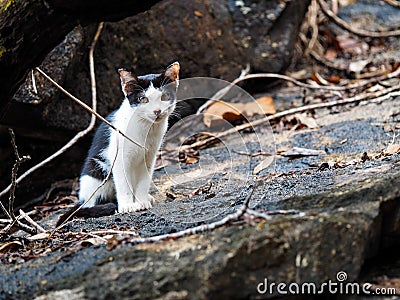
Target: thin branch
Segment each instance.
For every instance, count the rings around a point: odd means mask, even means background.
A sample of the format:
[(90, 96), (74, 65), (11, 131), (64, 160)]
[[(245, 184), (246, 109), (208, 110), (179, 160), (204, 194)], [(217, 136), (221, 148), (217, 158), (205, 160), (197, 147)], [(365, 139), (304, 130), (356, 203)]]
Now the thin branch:
[(102, 234), (114, 234), (129, 235), (133, 235), (137, 236), (139, 235), (138, 232), (134, 231), (130, 231), (124, 230), (126, 231), (116, 230), (109, 229), (105, 229), (103, 230), (98, 230), (90, 232), (89, 233), (85, 232), (85, 234), (95, 234), (93, 235)]
[(249, 186), (250, 191), (243, 203), (241, 207), (234, 213), (228, 215), (222, 219), (218, 221), (207, 224), (201, 225), (174, 233), (160, 235), (152, 237), (144, 238), (133, 238), (129, 240), (130, 243), (135, 244), (139, 244), (155, 242), (162, 241), (168, 239), (174, 239), (183, 237), (188, 235), (192, 235), (208, 231), (210, 231), (223, 226), (233, 221), (236, 221), (242, 217), (246, 212), (248, 208), (250, 200), (252, 196), (255, 189), (254, 184)]
[(356, 35), (363, 37), (371, 37), (378, 38), (387, 37), (400, 36), (400, 30), (386, 31), (379, 32), (375, 31), (370, 31), (361, 29), (357, 29), (352, 26), (345, 21), (334, 14), (328, 7), (327, 3), (323, 0), (317, 0), (322, 12), (329, 18), (337, 25), (342, 28)]
[(358, 88), (387, 79), (391, 79), (400, 75), (400, 67), (394, 71), (388, 74), (383, 75), (378, 77), (363, 81), (363, 82), (345, 86), (323, 86), (315, 84), (316, 85), (307, 84), (299, 81), (291, 77), (285, 75), (273, 73), (264, 73), (250, 74), (236, 79), (229, 85), (215, 93), (209, 100), (198, 109), (197, 114), (201, 113), (212, 104), (216, 101), (221, 100), (222, 97), (228, 93), (230, 89), (238, 83), (242, 81), (250, 79), (263, 78), (273, 78), (282, 79), (293, 83), (298, 86), (311, 89), (317, 89), (337, 91), (343, 91)]
[(36, 66), (36, 70), (40, 72), (41, 74), (66, 95), (71, 99), (74, 101), (83, 108), (89, 112), (97, 118), (106, 124), (131, 142), (142, 148), (147, 150), (144, 146), (135, 141), (120, 130), (117, 128), (111, 123), (99, 114), (82, 101), (77, 98), (70, 93), (61, 86), (44, 72)]
[(317, 109), (326, 108), (364, 101), (369, 100), (382, 101), (396, 96), (400, 96), (400, 85), (398, 85), (393, 87), (385, 89), (372, 93), (367, 93), (358, 95), (354, 97), (322, 103), (313, 104), (287, 110), (265, 117), (255, 121), (243, 124), (222, 132), (212, 137), (202, 140), (201, 140), (189, 145), (184, 145), (180, 147), (181, 151), (202, 147), (211, 143), (214, 143), (224, 137), (241, 131), (250, 128), (260, 125), (273, 120), (281, 118), (286, 116)]
[(35, 77), (34, 72), (35, 71), (31, 70), (31, 78), (33, 90), (36, 95), (38, 92), (37, 90)]
[[(24, 173), (17, 179), (15, 183), (18, 184), (32, 173), (57, 157), (62, 154), (76, 143), (80, 139), (92, 130), (95, 124), (95, 118), (92, 114), (92, 117), (89, 126), (85, 129), (79, 132), (66, 144), (56, 152), (47, 158), (31, 168)], [(90, 56), (89, 60), (93, 62), (93, 50), (95, 46), (97, 40), (100, 34), (102, 26), (101, 22), (93, 40), (91, 47)], [(96, 97), (96, 93), (94, 93), (92, 88), (92, 110), (96, 112), (97, 101)], [(12, 186), (10, 184), (7, 188), (0, 193), (0, 199), (4, 195), (9, 192)], [(94, 73), (94, 67), (92, 62), (90, 64), (91, 81), (95, 78)], [(95, 82), (92, 81), (92, 87), (95, 86)], [(40, 70), (39, 68), (39, 72), (43, 72)]]
[(36, 233), (36, 230), (20, 222), (15, 216), (14, 211), (15, 191), (17, 183), (16, 182), (17, 175), (20, 164), (30, 159), (29, 155), (20, 157), (16, 143), (15, 139), (15, 135), (12, 129), (8, 129), (11, 137), (11, 142), (14, 152), (16, 159), (14, 165), (12, 169), (11, 184), (9, 199), (9, 207), (8, 216), (11, 218), (12, 222), (2, 230), (1, 234), (6, 234), (14, 225), (23, 230), (27, 232), (32, 234)]
[(247, 209), (246, 212), (246, 214), (256, 217), (262, 218), (266, 220), (270, 220), (273, 218), (270, 216), (283, 215), (296, 215), (301, 217), (306, 215), (304, 214), (306, 213), (295, 210), (277, 210), (262, 212), (251, 209)]
[(312, 1), (309, 7), (308, 17), (308, 21), (309, 25), (312, 29), (312, 33), (311, 38), (309, 42), (305, 51), (305, 55), (306, 55), (313, 49), (318, 37), (319, 30), (318, 29), (318, 5), (316, 1), (317, 0), (312, 0)]
[(15, 188), (16, 188), (17, 183), (16, 182), (17, 175), (20, 164), (29, 160), (31, 156), (26, 156), (20, 157), (18, 151), (18, 150), (15, 139), (15, 135), (12, 129), (8, 129), (11, 137), (11, 142), (14, 152), (16, 159), (16, 160), (12, 169), (11, 187), (10, 191), (9, 200), (9, 217), (10, 215), (12, 219), (15, 223), (16, 219), (14, 213)]
[(24, 211), (20, 210), (19, 209), (20, 216), (23, 218), (29, 223), (34, 226), (37, 230), (38, 231), (43, 233), (47, 231), (36, 222), (25, 213)]
[[(337, 64), (333, 61), (325, 58), (319, 54), (316, 50), (312, 49), (310, 49), (309, 54), (318, 62), (329, 68), (336, 70), (342, 71), (346, 71), (348, 67), (348, 66), (343, 63)], [(299, 32), (298, 36), (305, 46), (309, 45), (309, 41), (304, 34), (305, 33)], [(314, 43), (314, 46), (318, 46), (322, 47), (317, 39)]]

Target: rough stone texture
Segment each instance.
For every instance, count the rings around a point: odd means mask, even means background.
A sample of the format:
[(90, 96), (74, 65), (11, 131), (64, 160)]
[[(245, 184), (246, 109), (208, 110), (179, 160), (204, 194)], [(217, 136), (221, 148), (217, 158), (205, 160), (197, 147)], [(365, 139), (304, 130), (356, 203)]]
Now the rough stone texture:
[[(208, 76), (231, 80), (237, 77), (248, 62), (253, 72), (283, 72), (289, 63), (300, 24), (310, 1), (264, 1), (246, 0), (242, 5), (232, 1), (222, 0), (214, 1), (202, 0), (192, 1), (166, 0), (145, 13), (114, 23), (106, 23), (95, 52), (98, 104), (98, 112), (104, 116), (119, 106), (122, 99), (119, 80), (116, 70), (120, 67), (133, 67), (139, 74), (162, 71), (163, 67), (175, 60), (179, 60), (182, 69), (181, 78), (196, 76)], [(69, 139), (75, 132), (84, 128), (89, 124), (90, 114), (55, 89), (50, 83), (35, 72), (38, 94), (34, 94), (30, 74), (16, 95), (0, 123), (16, 129), (18, 143), (30, 155), (32, 147), (39, 149), (40, 154), (33, 155), (32, 162), (23, 165), (21, 171), (57, 150), (63, 141)], [(45, 70), (69, 91), (88, 104), (91, 105), (91, 93), (88, 66), (88, 51), (95, 29), (94, 25), (83, 29), (79, 27), (69, 34), (63, 42), (48, 55), (40, 67)], [(74, 177), (79, 174), (80, 166), (86, 153), (85, 149), (90, 139), (90, 135), (84, 143), (79, 145), (70, 152), (71, 165), (66, 168), (51, 169), (48, 173), (39, 173), (38, 178), (32, 176), (30, 185), (37, 190), (35, 196), (53, 181), (63, 176)], [(7, 168), (0, 170), (0, 189), (9, 184), (9, 174), (13, 161), (12, 155), (4, 154), (7, 158), (4, 163)], [(194, 112), (203, 100), (184, 103), (180, 112), (183, 116)], [(9, 149), (8, 132), (0, 131), (1, 151)], [(20, 190), (23, 198), (27, 191), (21, 184)], [(53, 1), (57, 7), (64, 5), (58, 1)], [(80, 10), (69, 12), (75, 16)]]
[(1, 0), (0, 5), (0, 82), (0, 118), (3, 117), (11, 99), (31, 69), (40, 64), (46, 55), (78, 24), (84, 25), (101, 20), (115, 20), (147, 10), (158, 1), (152, 1), (140, 2), (128, 0), (120, 0), (113, 2), (107, 0), (101, 1), (70, 1), (67, 6), (64, 1), (52, 0), (47, 1), (37, 0), (27, 1)]
[[(282, 209), (298, 211), (293, 215), (277, 215), (268, 220), (245, 217), (244, 221), (206, 233), (154, 244), (128, 245), (109, 251), (104, 246), (87, 248), (67, 257), (63, 250), (16, 266), (0, 266), (1, 298), (42, 296), (38, 299), (54, 299), (59, 296), (94, 299), (122, 298), (127, 299), (226, 299), (271, 298), (278, 295), (258, 295), (256, 287), (267, 278), (271, 282), (313, 282), (317, 285), (328, 280), (336, 281), (336, 275), (340, 270), (348, 274), (347, 282), (364, 280), (369, 276), (360, 277), (365, 262), (389, 247), (398, 247), (400, 208), (400, 154), (378, 158), (374, 158), (392, 139), (385, 134), (385, 127), (399, 123), (394, 114), (400, 107), (400, 103), (397, 99), (379, 104), (361, 105), (332, 115), (329, 110), (321, 111), (318, 116), (319, 129), (290, 131), (275, 135), (277, 147), (298, 146), (329, 149), (328, 155), (290, 160), (278, 156), (275, 169), (279, 175), (269, 179), (266, 173), (258, 179), (260, 184), (254, 194), (251, 204), (256, 210), (269, 211)], [(226, 203), (224, 211), (215, 220), (237, 209), (247, 193), (243, 178), (235, 189), (220, 180), (217, 173), (215, 183), (222, 193), (212, 190), (216, 195), (208, 205), (201, 196), (189, 198), (180, 197), (173, 201), (164, 203), (164, 216), (155, 210), (127, 215), (118, 215), (85, 221), (75, 220), (65, 230), (79, 231), (110, 228), (111, 224), (136, 226), (141, 236), (152, 236), (194, 226), (191, 222), (174, 222), (185, 203), (193, 204), (192, 214), (196, 215), (196, 202), (205, 207), (200, 213), (206, 215), (222, 203)], [(323, 161), (348, 162), (361, 156), (365, 151), (374, 159), (335, 169), (317, 170)], [(222, 146), (207, 150), (219, 158)], [(394, 268), (390, 273), (375, 270), (373, 274), (388, 274), (399, 277)], [(49, 219), (42, 224), (51, 228), (55, 219)], [(159, 185), (167, 183), (158, 172)], [(176, 186), (175, 192), (183, 191), (185, 184)], [(246, 133), (243, 138), (254, 139), (253, 133)], [(243, 164), (237, 157), (232, 164)], [(345, 144), (340, 143), (344, 136), (349, 140)], [(234, 169), (235, 176), (241, 176), (240, 172)], [(170, 173), (170, 179), (177, 175)], [(370, 111), (377, 112), (371, 117)], [(206, 223), (210, 220), (195, 223)]]
[[(298, 31), (309, 2), (296, 0), (288, 1), (266, 1), (247, 0), (242, 3), (224, 0), (212, 1), (205, 0), (189, 1), (167, 0), (155, 6), (149, 11), (115, 23), (106, 23), (95, 54), (99, 109), (100, 114), (106, 114), (120, 105), (122, 95), (116, 70), (121, 67), (133, 68), (140, 74), (162, 71), (163, 67), (176, 60), (181, 63), (181, 77), (208, 76), (231, 81), (239, 75), (241, 70), (249, 63), (252, 72), (283, 72), (290, 63)], [(88, 70), (87, 47), (93, 35), (93, 28), (89, 28), (83, 36), (78, 28), (46, 58), (44, 68), (49, 70), (70, 92), (90, 104), (90, 84)], [(36, 109), (44, 115), (38, 115), (34, 124), (30, 124), (24, 129), (37, 133), (43, 127), (49, 129), (75, 130), (84, 128), (88, 124), (90, 116), (63, 95), (54, 94), (48, 83), (38, 88), (46, 90), (36, 95), (32, 95), (30, 77), (23, 88), (24, 93), (18, 92), (14, 99), (21, 102), (41, 102)], [(22, 115), (30, 110), (29, 106), (11, 108), (2, 123), (17, 125), (11, 115)], [(54, 54), (60, 57), (54, 60)]]

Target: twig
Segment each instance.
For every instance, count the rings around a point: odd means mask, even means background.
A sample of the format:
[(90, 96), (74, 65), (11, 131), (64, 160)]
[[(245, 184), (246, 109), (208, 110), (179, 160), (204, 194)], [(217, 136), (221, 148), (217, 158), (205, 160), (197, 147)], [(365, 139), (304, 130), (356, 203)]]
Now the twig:
[(272, 216), (279, 215), (293, 215), (304, 216), (305, 214), (306, 213), (295, 210), (277, 210), (262, 212), (251, 209), (247, 209), (246, 214), (256, 217), (262, 218), (268, 220), (272, 219), (271, 215)]
[(345, 21), (340, 18), (333, 13), (328, 7), (327, 3), (323, 0), (317, 0), (322, 12), (336, 24), (342, 28), (356, 35), (363, 37), (372, 37), (377, 38), (388, 37), (399, 36), (400, 34), (400, 30), (386, 31), (377, 32), (375, 31), (371, 31), (360, 29), (356, 29)]
[(7, 215), (12, 219), (12, 223), (7, 226), (2, 231), (2, 233), (7, 233), (15, 224), (19, 228), (27, 232), (33, 234), (37, 232), (32, 228), (20, 222), (15, 216), (14, 212), (15, 190), (17, 184), (16, 181), (18, 171), (20, 164), (30, 159), (29, 155), (20, 157), (16, 143), (15, 139), (15, 135), (12, 129), (8, 129), (11, 137), (11, 143), (13, 147), (14, 152), (16, 159), (12, 171), (11, 185), (9, 199), (9, 210)]
[(133, 244), (139, 244), (155, 242), (162, 241), (168, 239), (174, 239), (183, 237), (188, 235), (192, 235), (208, 231), (210, 231), (223, 226), (230, 222), (235, 221), (241, 218), (245, 214), (247, 209), (248, 209), (249, 203), (255, 189), (254, 184), (249, 186), (250, 191), (243, 203), (241, 207), (234, 213), (228, 215), (222, 219), (218, 221), (207, 224), (200, 225), (195, 227), (186, 229), (178, 232), (167, 234), (160, 235), (152, 237), (144, 238), (134, 238), (128, 241)]
[(363, 101), (375, 99), (374, 100), (382, 101), (395, 96), (400, 96), (400, 85), (398, 85), (393, 87), (385, 89), (372, 93), (368, 93), (355, 96), (350, 98), (322, 103), (313, 104), (291, 109), (274, 114), (260, 119), (255, 121), (243, 124), (222, 132), (213, 137), (208, 138), (194, 143), (189, 145), (184, 145), (179, 148), (183, 151), (190, 149), (197, 148), (216, 142), (222, 138), (231, 134), (239, 132), (243, 130), (257, 126), (270, 121), (294, 114), (316, 109), (327, 108), (342, 105), (353, 103), (357, 103)]
[(144, 149), (146, 149), (144, 146), (135, 141), (120, 130), (117, 128), (112, 124), (82, 101), (77, 98), (67, 91), (55, 81), (44, 72), (40, 69), (37, 66), (36, 70), (37, 70), (47, 79), (54, 85), (58, 88), (66, 95), (71, 99), (74, 101), (83, 108), (89, 112), (97, 118), (106, 124), (131, 142)]
[(36, 95), (38, 93), (37, 90), (35, 78), (34, 72), (35, 71), (31, 70), (31, 78), (33, 90)]
[(305, 51), (305, 55), (307, 55), (314, 47), (316, 41), (317, 41), (319, 29), (318, 31), (318, 22), (317, 18), (318, 14), (318, 5), (316, 1), (317, 0), (312, 0), (312, 1), (309, 7), (308, 20), (309, 25), (312, 29), (312, 33), (311, 38)]
[(11, 142), (14, 152), (16, 159), (16, 160), (12, 169), (12, 173), (11, 186), (9, 198), (9, 216), (11, 216), (12, 220), (16, 222), (16, 219), (14, 213), (14, 204), (15, 196), (16, 180), (18, 171), (20, 164), (29, 160), (31, 156), (24, 156), (20, 157), (18, 151), (18, 150), (15, 139), (15, 135), (12, 129), (8, 129), (11, 137)]
[(29, 223), (35, 227), (38, 231), (43, 233), (47, 231), (32, 219), (24, 212), (21, 210), (19, 210), (20, 216), (23, 218)]
[(267, 152), (256, 152), (254, 153), (242, 151), (238, 151), (233, 149), (232, 152), (237, 154), (239, 155), (243, 155), (252, 157), (265, 156), (272, 156), (272, 154)]
[[(135, 231), (127, 231), (113, 230), (109, 229), (111, 230), (104, 229), (106, 230), (98, 230), (90, 232), (90, 234), (96, 234), (94, 235), (101, 234), (115, 234), (136, 235), (140, 235)], [(84, 233), (87, 234), (89, 233)]]
[(316, 85), (307, 84), (299, 81), (291, 77), (285, 75), (273, 73), (262, 73), (252, 74), (246, 75), (240, 78), (235, 79), (231, 84), (224, 88), (220, 90), (212, 96), (210, 100), (209, 100), (198, 109), (197, 114), (199, 114), (216, 101), (220, 100), (223, 96), (227, 94), (232, 87), (238, 83), (245, 80), (259, 78), (273, 78), (282, 79), (293, 83), (301, 87), (312, 89), (318, 89), (338, 91), (343, 91), (353, 89), (360, 88), (369, 84), (375, 83), (386, 79), (390, 79), (396, 77), (400, 75), (400, 67), (394, 71), (388, 74), (383, 75), (378, 77), (363, 81), (363, 82), (345, 86), (323, 86), (315, 84)]
[[(326, 59), (322, 56), (315, 50), (314, 49), (310, 49), (309, 54), (318, 62), (332, 69), (342, 71), (346, 71), (348, 67), (344, 63), (338, 64), (330, 60)], [(305, 46), (309, 45), (309, 42), (307, 38), (304, 33), (300, 32), (299, 32), (298, 36)], [(314, 43), (314, 46), (322, 47), (317, 39)]]

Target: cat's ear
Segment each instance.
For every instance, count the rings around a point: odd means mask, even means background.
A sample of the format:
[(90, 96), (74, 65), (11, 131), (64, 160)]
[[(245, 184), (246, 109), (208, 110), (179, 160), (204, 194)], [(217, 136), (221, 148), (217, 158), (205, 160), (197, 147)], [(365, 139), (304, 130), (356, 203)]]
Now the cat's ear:
[(164, 76), (168, 78), (172, 81), (174, 82), (179, 80), (179, 74), (180, 66), (178, 62), (175, 62), (173, 63), (167, 67), (167, 68), (164, 72)]
[(125, 96), (127, 97), (132, 94), (135, 85), (138, 81), (138, 80), (137, 76), (133, 73), (122, 68), (117, 70), (120, 76), (120, 78), (122, 90)]

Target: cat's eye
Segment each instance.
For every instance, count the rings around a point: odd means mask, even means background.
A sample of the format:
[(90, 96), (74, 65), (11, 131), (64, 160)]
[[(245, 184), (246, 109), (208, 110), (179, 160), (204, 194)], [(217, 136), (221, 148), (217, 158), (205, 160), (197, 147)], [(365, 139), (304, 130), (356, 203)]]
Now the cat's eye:
[(167, 93), (163, 93), (161, 96), (161, 100), (164, 101), (168, 101), (170, 99), (170, 95)]
[(140, 103), (148, 103), (149, 101), (150, 100), (146, 97), (140, 97), (139, 99)]

